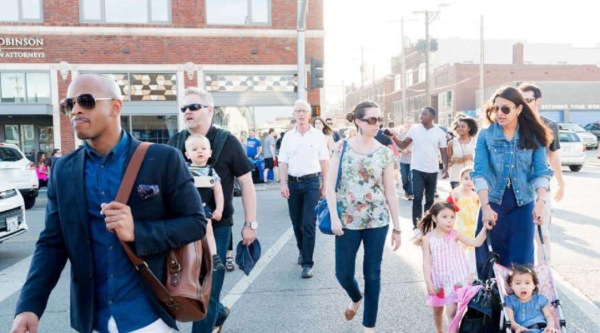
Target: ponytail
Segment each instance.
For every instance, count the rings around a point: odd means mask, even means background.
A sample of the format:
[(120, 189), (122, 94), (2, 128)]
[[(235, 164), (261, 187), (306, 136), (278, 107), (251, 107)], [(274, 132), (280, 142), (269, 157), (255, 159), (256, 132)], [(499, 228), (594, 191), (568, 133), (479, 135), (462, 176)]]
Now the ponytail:
[(433, 218), (433, 217), (438, 215), (442, 211), (446, 209), (453, 210), (451, 211), (456, 212), (455, 208), (451, 203), (445, 202), (436, 202), (425, 214), (425, 215), (422, 219), (418, 224), (418, 228), (421, 235), (414, 240), (415, 245), (422, 246), (422, 237), (424, 237), (430, 232), (435, 229), (437, 225)]

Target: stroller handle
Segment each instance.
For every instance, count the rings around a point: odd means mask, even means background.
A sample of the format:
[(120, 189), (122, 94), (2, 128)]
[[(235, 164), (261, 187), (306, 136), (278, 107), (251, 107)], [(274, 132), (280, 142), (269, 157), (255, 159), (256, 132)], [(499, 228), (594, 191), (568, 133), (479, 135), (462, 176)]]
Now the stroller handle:
[(537, 225), (538, 233), (540, 239), (541, 245), (545, 245), (544, 243), (544, 239), (543, 234), (542, 225)]

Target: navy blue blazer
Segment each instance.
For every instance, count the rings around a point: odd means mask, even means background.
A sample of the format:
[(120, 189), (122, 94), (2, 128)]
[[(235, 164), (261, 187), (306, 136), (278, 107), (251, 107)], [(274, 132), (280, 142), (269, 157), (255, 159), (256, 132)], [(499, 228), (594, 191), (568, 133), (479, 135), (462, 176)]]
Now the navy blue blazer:
[[(40, 318), (45, 310), (50, 293), (57, 283), (68, 258), (71, 264), (71, 297), (70, 307), (72, 328), (80, 332), (92, 332), (94, 319), (94, 302), (93, 267), (85, 193), (85, 149), (80, 148), (57, 161), (51, 172), (48, 185), (45, 227), (38, 240), (27, 279), (23, 287), (17, 304), (16, 313), (33, 312)], [(152, 271), (161, 281), (166, 282), (166, 254), (170, 250), (200, 239), (205, 236), (207, 223), (198, 193), (194, 185), (193, 178), (178, 150), (166, 145), (154, 144), (149, 149), (145, 158), (128, 202), (134, 221), (135, 240), (133, 244), (134, 251), (146, 261)], [(169, 315), (143, 278), (139, 276), (145, 291), (159, 317), (172, 328), (177, 329), (175, 320)], [(137, 190), (139, 184), (159, 186), (158, 196), (143, 200), (139, 196)], [(126, 166), (140, 142), (131, 136)]]

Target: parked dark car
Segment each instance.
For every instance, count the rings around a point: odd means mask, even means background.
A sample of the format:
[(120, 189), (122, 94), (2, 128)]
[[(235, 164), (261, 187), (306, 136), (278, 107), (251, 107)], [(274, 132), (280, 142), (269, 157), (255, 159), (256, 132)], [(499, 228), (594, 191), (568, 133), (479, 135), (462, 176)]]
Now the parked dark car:
[(591, 123), (586, 125), (584, 128), (586, 130), (593, 134), (600, 140), (600, 122), (594, 122), (596, 123)]

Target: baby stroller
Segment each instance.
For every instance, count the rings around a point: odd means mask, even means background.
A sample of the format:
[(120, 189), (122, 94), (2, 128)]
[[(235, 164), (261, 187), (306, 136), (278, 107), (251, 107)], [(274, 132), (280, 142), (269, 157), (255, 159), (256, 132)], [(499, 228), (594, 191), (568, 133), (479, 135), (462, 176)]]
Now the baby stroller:
[[(555, 327), (560, 329), (561, 333), (567, 333), (566, 323), (562, 309), (562, 305), (558, 295), (556, 287), (553, 279), (551, 267), (546, 246), (543, 238), (541, 226), (538, 226), (538, 233), (541, 243), (544, 256), (544, 261), (533, 268), (538, 275), (539, 283), (539, 294), (545, 296), (550, 302), (553, 307), (553, 315), (555, 319)], [(509, 269), (493, 261), (493, 270), (502, 303), (503, 305), (506, 296), (512, 291), (510, 287), (507, 283), (507, 279), (509, 274)], [(511, 333), (510, 327), (511, 323), (507, 315), (507, 311), (504, 306), (502, 309), (500, 324), (500, 330), (507, 333)], [(488, 236), (487, 241), (488, 250), (492, 253), (491, 241)]]
[[(512, 291), (507, 283), (507, 279), (509, 274), (509, 269), (497, 263), (499, 259), (498, 254), (494, 253), (488, 231), (488, 236), (486, 240), (489, 252), (488, 260), (486, 265), (492, 265), (491, 277), (484, 281), (478, 281), (473, 284), (483, 286), (479, 292), (469, 303), (467, 311), (462, 319), (460, 323), (459, 333), (494, 333), (498, 332), (509, 333), (513, 332), (510, 328), (511, 324), (504, 306), (505, 302), (505, 297)], [(539, 293), (547, 298), (553, 307), (555, 322), (555, 327), (560, 328), (562, 333), (567, 333), (566, 323), (561, 304), (552, 275), (552, 272), (545, 243), (543, 238), (541, 226), (538, 226), (539, 235), (541, 242), (544, 255), (544, 261), (534, 268), (538, 276), (539, 282)]]

